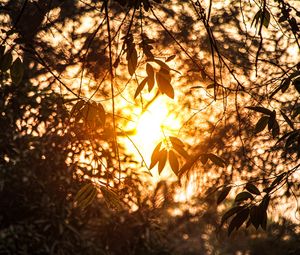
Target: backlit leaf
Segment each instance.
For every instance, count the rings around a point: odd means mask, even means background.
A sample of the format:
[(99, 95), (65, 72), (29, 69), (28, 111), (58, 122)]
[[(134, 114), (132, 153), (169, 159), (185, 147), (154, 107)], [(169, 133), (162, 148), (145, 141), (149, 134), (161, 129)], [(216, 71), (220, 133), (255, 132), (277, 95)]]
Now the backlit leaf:
[(229, 193), (231, 189), (231, 186), (227, 186), (223, 188), (220, 193), (217, 199), (217, 204), (219, 204), (226, 198)]
[(136, 99), (136, 98), (141, 92), (145, 86), (146, 83), (148, 79), (148, 77), (144, 78), (143, 80), (138, 86), (134, 96), (134, 99)]
[(170, 150), (169, 153), (169, 161), (171, 168), (176, 175), (178, 175), (179, 167), (179, 163), (176, 155), (174, 151), (172, 150)]
[(89, 183), (85, 185), (79, 190), (74, 199), (75, 205), (76, 207), (83, 208), (87, 207), (88, 205), (92, 203), (97, 194), (97, 190), (93, 184), (91, 183)]
[(157, 164), (159, 160), (159, 156), (160, 148), (162, 144), (162, 142), (160, 142), (155, 148), (152, 154), (151, 159), (150, 167), (149, 168), (151, 169)]
[(154, 70), (152, 66), (153, 65), (151, 65), (147, 63), (146, 66), (146, 70), (148, 77), (148, 81), (147, 79), (148, 85), (148, 90), (149, 92), (153, 89), (154, 85)]
[(161, 93), (165, 94), (171, 98), (174, 99), (174, 90), (170, 82), (161, 71), (160, 71), (156, 73), (156, 79), (159, 89)]
[(158, 171), (158, 172), (160, 175), (162, 171), (165, 166), (167, 159), (168, 154), (166, 149), (162, 149), (159, 153)]

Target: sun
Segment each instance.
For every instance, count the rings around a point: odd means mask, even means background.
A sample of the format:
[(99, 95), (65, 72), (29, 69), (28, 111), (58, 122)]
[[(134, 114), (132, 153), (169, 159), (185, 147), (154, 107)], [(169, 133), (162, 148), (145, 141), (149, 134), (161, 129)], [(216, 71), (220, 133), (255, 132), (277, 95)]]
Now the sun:
[[(149, 107), (140, 117), (135, 128), (135, 134), (130, 138), (134, 144), (130, 150), (133, 151), (137, 158), (141, 158), (141, 154), (143, 158), (148, 167), (150, 165), (150, 161), (151, 155), (156, 145), (163, 139), (167, 136), (172, 135), (176, 135), (180, 127), (180, 121), (176, 117), (174, 113), (170, 112), (168, 98), (161, 96), (156, 99)], [(156, 173), (153, 174), (156, 175)]]

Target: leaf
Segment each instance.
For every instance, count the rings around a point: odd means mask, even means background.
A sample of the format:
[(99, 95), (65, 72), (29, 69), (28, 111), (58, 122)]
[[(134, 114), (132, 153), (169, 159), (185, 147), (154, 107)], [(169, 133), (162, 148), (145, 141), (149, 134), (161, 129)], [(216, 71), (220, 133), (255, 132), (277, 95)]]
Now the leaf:
[(24, 73), (24, 67), (22, 62), (19, 57), (13, 63), (10, 69), (10, 73), (12, 80), (13, 83), (17, 85), (20, 83), (23, 77)]
[(168, 154), (166, 149), (162, 149), (159, 153), (159, 159), (158, 168), (158, 172), (160, 175), (162, 171), (165, 166), (167, 159)]
[(282, 111), (280, 111), (282, 115), (284, 118), (284, 119), (290, 127), (294, 130), (294, 124), (286, 114)]
[(160, 65), (163, 70), (164, 68), (164, 70), (169, 72), (171, 70), (169, 66), (167, 64), (160, 60), (156, 59), (153, 60), (153, 61)]
[(242, 192), (238, 194), (237, 195), (235, 199), (235, 202), (239, 203), (245, 200), (249, 199), (253, 200), (254, 199), (253, 195), (247, 192)]
[(277, 137), (278, 136), (280, 132), (280, 128), (278, 123), (277, 120), (275, 120), (272, 128), (272, 134), (273, 138)]
[(236, 215), (232, 220), (229, 225), (228, 230), (228, 236), (230, 236), (230, 235), (235, 229), (238, 230), (247, 219), (249, 215), (249, 208), (246, 208), (244, 209), (238, 213)]
[(136, 98), (141, 92), (145, 86), (146, 82), (148, 81), (148, 77), (147, 77), (145, 78), (144, 78), (142, 82), (141, 82), (137, 88), (136, 93), (135, 91), (134, 99), (136, 99)]
[(185, 146), (183, 142), (178, 138), (173, 136), (169, 136), (169, 138), (173, 146), (178, 146), (184, 148)]
[(131, 76), (134, 74), (137, 67), (137, 52), (135, 48), (135, 44), (130, 42), (129, 47), (127, 50), (127, 55), (128, 67), (128, 71)]
[(93, 184), (91, 183), (89, 183), (85, 185), (79, 190), (74, 199), (75, 205), (75, 206), (80, 208), (84, 208), (91, 204), (97, 194), (97, 190)]
[(157, 164), (159, 160), (159, 156), (160, 148), (162, 144), (162, 142), (160, 142), (155, 148), (152, 154), (151, 159), (150, 167), (149, 168), (151, 169)]
[[(270, 12), (266, 9), (265, 8), (264, 14), (263, 25), (267, 28), (268, 28), (270, 21)], [(263, 18), (263, 13), (262, 16)]]
[(0, 63), (0, 69), (2, 72), (6, 72), (11, 66), (12, 60), (12, 55), (10, 51), (8, 51), (2, 58), (1, 56)]
[(164, 76), (160, 70), (157, 74), (156, 72), (156, 79), (159, 89), (161, 92), (161, 93), (165, 94), (171, 98), (174, 99), (174, 90), (168, 79), (166, 79), (165, 74)]
[(70, 112), (70, 116), (72, 117), (77, 115), (80, 109), (84, 106), (85, 102), (84, 100), (78, 100), (74, 106), (72, 108)]
[(146, 66), (146, 70), (148, 77), (148, 81), (147, 79), (148, 85), (148, 90), (149, 92), (153, 89), (154, 85), (154, 70), (152, 66), (153, 65), (151, 65), (147, 63)]
[(204, 166), (207, 162), (208, 160), (208, 154), (203, 154), (200, 156), (200, 160)]
[(208, 158), (216, 165), (221, 167), (225, 167), (226, 165), (226, 164), (225, 160), (218, 156), (214, 154), (210, 153), (206, 155), (208, 156)]
[(250, 212), (250, 219), (253, 226), (254, 226), (257, 230), (259, 226), (261, 221), (260, 218), (260, 214), (258, 206), (255, 205), (251, 207)]
[(255, 15), (251, 23), (251, 28), (254, 22), (255, 22), (255, 27), (256, 27), (259, 21), (261, 14), (261, 10), (259, 10)]
[(223, 188), (220, 193), (217, 199), (217, 205), (218, 205), (226, 198), (230, 191), (231, 190), (231, 186), (227, 186)]
[(221, 222), (221, 227), (225, 222), (225, 221), (235, 214), (242, 210), (245, 207), (241, 206), (237, 206), (233, 207), (226, 212), (222, 217)]
[(173, 55), (169, 56), (166, 60), (166, 62), (172, 61), (176, 56), (177, 55)]
[(168, 159), (169, 157), (169, 161), (171, 168), (176, 175), (178, 175), (179, 169), (179, 163), (176, 155), (173, 150), (170, 150), (169, 152)]
[(251, 183), (247, 183), (245, 189), (246, 187), (246, 191), (247, 190), (251, 193), (256, 195), (260, 195), (261, 194), (259, 190), (256, 186)]
[(251, 107), (245, 107), (251, 110), (253, 110), (257, 112), (263, 113), (267, 115), (271, 115), (269, 116), (273, 115), (273, 112), (266, 108), (262, 107), (257, 107), (259, 106), (254, 107), (250, 106)]
[(100, 189), (104, 198), (106, 202), (109, 207), (114, 208), (119, 210), (123, 209), (123, 203), (117, 193), (115, 192), (110, 188), (104, 187), (106, 186), (101, 186)]
[(269, 119), (269, 117), (267, 116), (262, 116), (256, 124), (254, 132), (256, 133), (254, 134), (256, 134), (263, 131), (266, 127), (268, 123)]
[(297, 91), (298, 91), (299, 94), (300, 92), (300, 77), (299, 77), (295, 79), (294, 80), (292, 83)]

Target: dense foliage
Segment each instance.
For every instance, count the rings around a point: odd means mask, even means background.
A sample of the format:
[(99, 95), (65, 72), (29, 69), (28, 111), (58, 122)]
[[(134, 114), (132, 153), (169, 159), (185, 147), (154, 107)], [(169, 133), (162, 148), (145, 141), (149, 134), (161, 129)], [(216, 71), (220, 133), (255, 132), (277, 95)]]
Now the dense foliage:
[[(88, 1), (56, 0), (49, 1), (10, 0), (0, 3), (1, 38), (0, 59), (0, 209), (0, 254), (189, 254), (231, 254), (239, 251), (247, 253), (282, 254), (282, 250), (295, 254), (299, 253), (299, 228), (295, 223), (298, 219), (300, 138), (299, 123), (300, 110), (299, 19), (299, 2), (282, 0), (272, 1), (161, 1), (157, 0), (115, 1)], [(180, 121), (180, 128), (161, 124), (161, 136), (148, 155), (144, 154), (134, 139), (136, 123), (161, 97), (166, 103), (161, 106), (168, 109), (168, 114)], [(175, 195), (190, 184), (193, 179), (194, 193), (182, 204)], [(169, 169), (175, 181), (160, 180), (154, 185), (150, 183), (156, 170), (159, 175)], [(225, 244), (219, 241), (239, 230), (240, 245), (228, 238)], [(128, 144), (132, 144), (137, 153), (128, 150)]]

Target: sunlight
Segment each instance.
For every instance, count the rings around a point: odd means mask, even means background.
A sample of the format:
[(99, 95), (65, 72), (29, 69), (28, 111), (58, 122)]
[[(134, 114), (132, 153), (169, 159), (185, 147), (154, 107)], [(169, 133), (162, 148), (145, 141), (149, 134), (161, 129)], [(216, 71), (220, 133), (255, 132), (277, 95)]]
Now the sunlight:
[[(158, 97), (149, 107), (146, 112), (142, 114), (137, 123), (135, 128), (136, 132), (131, 138), (137, 148), (148, 166), (150, 165), (150, 161), (151, 155), (156, 145), (166, 136), (172, 135), (176, 135), (176, 134), (180, 127), (180, 122), (174, 114), (170, 113), (168, 106), (168, 99), (165, 97)], [(163, 171), (159, 177), (155, 167), (151, 171), (154, 177), (154, 183), (160, 179), (165, 178), (170, 176), (170, 171)], [(141, 157), (138, 152), (136, 148), (132, 144), (127, 142), (128, 149), (135, 154), (137, 158)]]

